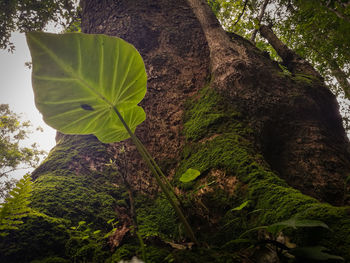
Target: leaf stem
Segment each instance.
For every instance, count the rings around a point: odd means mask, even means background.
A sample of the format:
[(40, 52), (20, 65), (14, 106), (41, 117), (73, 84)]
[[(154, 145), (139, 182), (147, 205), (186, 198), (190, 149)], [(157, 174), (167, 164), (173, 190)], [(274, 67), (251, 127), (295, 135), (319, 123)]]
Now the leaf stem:
[(148, 151), (137, 137), (135, 136), (138, 141), (140, 145), (143, 149), (145, 153), (155, 168), (159, 174), (164, 180), (168, 188), (179, 202), (180, 204), (180, 200), (179, 200), (177, 195), (174, 190), (169, 181), (160, 168)]
[[(155, 162), (146, 149), (140, 141), (134, 134), (128, 126), (120, 113), (117, 108), (113, 105), (113, 109), (127, 131), (135, 145), (151, 171), (154, 175), (158, 184), (164, 193), (166, 197), (178, 215), (181, 222), (183, 223), (187, 233), (194, 243), (199, 246), (199, 243), (196, 238), (193, 232), (191, 227), (187, 221), (181, 209), (172, 197), (168, 189), (169, 185), (171, 188), (169, 181), (167, 185), (165, 185), (160, 178), (159, 171), (162, 177), (166, 177), (161, 171), (159, 167)], [(173, 192), (172, 187), (171, 190)]]

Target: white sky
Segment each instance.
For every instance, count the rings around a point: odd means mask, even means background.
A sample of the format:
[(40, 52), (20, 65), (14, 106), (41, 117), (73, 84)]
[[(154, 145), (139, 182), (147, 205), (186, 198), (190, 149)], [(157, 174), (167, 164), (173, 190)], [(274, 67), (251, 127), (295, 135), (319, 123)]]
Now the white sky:
[[(31, 57), (26, 43), (24, 34), (17, 33), (13, 33), (11, 40), (15, 44), (15, 49), (14, 53), (10, 53), (5, 50), (0, 50), (0, 104), (9, 104), (11, 110), (16, 113), (22, 113), (22, 120), (29, 120), (33, 126), (33, 132), (23, 144), (23, 146), (29, 146), (35, 142), (39, 145), (39, 149), (49, 152), (55, 144), (55, 130), (45, 124), (42, 119), (41, 115), (34, 105), (34, 97), (31, 84), (31, 70), (26, 67), (23, 63), (31, 61)], [(14, 174), (17, 176), (23, 175), (32, 170), (21, 170)], [(45, 132), (39, 132), (34, 129), (39, 126), (43, 128)]]

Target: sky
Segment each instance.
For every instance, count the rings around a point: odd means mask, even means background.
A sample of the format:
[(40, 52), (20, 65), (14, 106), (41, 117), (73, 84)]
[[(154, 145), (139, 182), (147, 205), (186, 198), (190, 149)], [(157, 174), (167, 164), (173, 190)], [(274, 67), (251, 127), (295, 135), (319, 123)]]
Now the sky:
[[(41, 115), (35, 106), (31, 82), (31, 69), (25, 66), (25, 62), (30, 62), (31, 58), (24, 34), (17, 33), (13, 33), (11, 40), (15, 46), (15, 50), (12, 54), (5, 50), (0, 50), (0, 104), (9, 104), (11, 111), (22, 115), (22, 120), (25, 121), (29, 120), (33, 126), (33, 133), (29, 134), (29, 138), (22, 143), (22, 146), (29, 146), (35, 142), (38, 144), (38, 148), (47, 152), (49, 152), (55, 144), (55, 130), (45, 124), (42, 119)], [(21, 170), (15, 173), (15, 177), (19, 177), (27, 172), (29, 172), (33, 169)], [(43, 128), (43, 132), (37, 131), (35, 128), (39, 126)]]

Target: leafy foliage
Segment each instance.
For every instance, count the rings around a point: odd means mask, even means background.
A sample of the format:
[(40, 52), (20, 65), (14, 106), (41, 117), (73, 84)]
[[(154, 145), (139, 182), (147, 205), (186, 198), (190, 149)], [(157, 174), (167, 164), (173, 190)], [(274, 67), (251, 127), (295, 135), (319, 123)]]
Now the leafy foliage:
[(9, 234), (3, 230), (18, 229), (18, 225), (24, 222), (20, 220), (24, 217), (26, 217), (31, 210), (28, 206), (30, 202), (29, 198), (31, 195), (32, 188), (32, 184), (31, 179), (29, 174), (27, 174), (17, 183), (15, 188), (10, 191), (9, 195), (10, 196), (6, 198), (5, 203), (1, 204), (0, 209), (0, 235), (5, 235)]
[(60, 25), (66, 27), (73, 23), (78, 17), (78, 1), (74, 0), (65, 1), (55, 0), (29, 1), (8, 0), (8, 1), (0, 1), (0, 48), (3, 49), (7, 48), (10, 52), (14, 50), (14, 44), (10, 40), (11, 32), (17, 31), (24, 32), (36, 30), (43, 30), (48, 23), (51, 22), (55, 25)]
[(0, 176), (1, 180), (0, 185), (0, 199), (5, 198), (8, 192), (14, 185), (16, 181), (12, 179), (7, 179), (10, 173), (16, 170), (25, 168), (36, 167), (40, 160), (40, 156), (44, 155), (44, 151), (39, 150), (35, 143), (31, 145), (31, 148), (27, 147), (21, 147), (20, 142), (26, 138), (27, 138), (30, 131), (29, 129), (31, 125), (29, 121), (21, 122), (20, 120), (20, 116), (12, 112), (7, 104), (0, 104)]

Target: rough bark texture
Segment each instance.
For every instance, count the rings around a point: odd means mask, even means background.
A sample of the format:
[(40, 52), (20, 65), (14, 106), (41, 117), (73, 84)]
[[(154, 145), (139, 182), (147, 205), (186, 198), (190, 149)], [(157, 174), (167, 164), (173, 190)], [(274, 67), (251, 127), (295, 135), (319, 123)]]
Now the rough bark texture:
[[(136, 133), (149, 150), (156, 160), (161, 160), (167, 163), (177, 163), (184, 140), (181, 134), (182, 126), (183, 105), (185, 101), (205, 85), (209, 67), (209, 52), (200, 26), (190, 9), (184, 1), (158, 1), (151, 3), (147, 1), (103, 1), (99, 2), (93, 1), (84, 1), (82, 27), (83, 31), (87, 33), (101, 33), (120, 37), (133, 44), (140, 52), (144, 60), (148, 77), (148, 91), (145, 98), (141, 104), (145, 109), (148, 119), (138, 128)], [(129, 175), (136, 174), (142, 172), (142, 190), (151, 190), (149, 173), (140, 160), (140, 156), (130, 142), (126, 142)], [(122, 147), (119, 143), (115, 148)]]
[(232, 99), (233, 103), (237, 103), (240, 111), (249, 116), (250, 122), (256, 134), (257, 142), (262, 148), (263, 153), (273, 169), (279, 172), (282, 177), (294, 187), (309, 195), (313, 196), (321, 200), (337, 204), (342, 204), (343, 190), (340, 190), (349, 171), (349, 143), (342, 126), (339, 108), (334, 95), (317, 79), (300, 79), (300, 72), (307, 75), (311, 73), (315, 74), (315, 70), (305, 66), (307, 62), (299, 58), (277, 39), (271, 37), (278, 52), (286, 55), (286, 61), (289, 54), (293, 54), (292, 64), (296, 75), (295, 78), (284, 77), (273, 62), (265, 58), (247, 41), (240, 40), (237, 36), (230, 40), (218, 23), (208, 6), (202, 0), (189, 0), (206, 36), (210, 50), (213, 75), (216, 87)]
[[(45, 262), (117, 262), (122, 259), (145, 255), (149, 262), (277, 262), (275, 250), (238, 243), (237, 238), (249, 229), (282, 221), (296, 215), (300, 218), (320, 220), (328, 224), (332, 231), (320, 229), (287, 233), (300, 246), (323, 245), (350, 261), (350, 224), (348, 207), (336, 207), (319, 201), (326, 201), (338, 205), (347, 202), (344, 191), (344, 180), (350, 170), (348, 140), (345, 135), (335, 98), (320, 80), (297, 73), (293, 75), (285, 72), (248, 41), (235, 35), (229, 37), (223, 30), (205, 2), (200, 0), (162, 0), (158, 1), (138, 0), (101, 1), (85, 0), (82, 7), (82, 30), (87, 33), (102, 33), (121, 37), (134, 44), (144, 58), (149, 80), (147, 96), (142, 103), (148, 119), (135, 131), (170, 177), (189, 221), (202, 245), (193, 249), (170, 205), (157, 189), (142, 161), (129, 141), (110, 145), (101, 144), (94, 136), (76, 136), (58, 135), (56, 145), (47, 159), (32, 175), (36, 178), (31, 207), (44, 214), (35, 213), (28, 218), (19, 231), (12, 231), (7, 238), (0, 240), (0, 260), (6, 262), (29, 262), (35, 259)], [(181, 183), (178, 178), (189, 168), (199, 169), (201, 176), (193, 182)], [(143, 247), (131, 228), (134, 216), (137, 220), (139, 233), (147, 247)], [(267, 232), (249, 232), (247, 237), (254, 241), (268, 237)], [(234, 210), (246, 200), (250, 204), (241, 211)], [(108, 240), (101, 238), (112, 229)], [(111, 223), (110, 218), (117, 218), (118, 223)], [(101, 229), (101, 236), (92, 233)], [(79, 224), (83, 219), (89, 227)], [(116, 165), (108, 163), (115, 158)], [(128, 184), (123, 183), (124, 178), (128, 178)]]
[(261, 25), (259, 29), (260, 33), (271, 45), (282, 59), (283, 60), (283, 64), (287, 67), (289, 71), (295, 74), (308, 74), (312, 76), (321, 80), (322, 82), (322, 78), (320, 75), (306, 60), (302, 58), (292, 50), (289, 49), (274, 33), (271, 28), (265, 25)]

